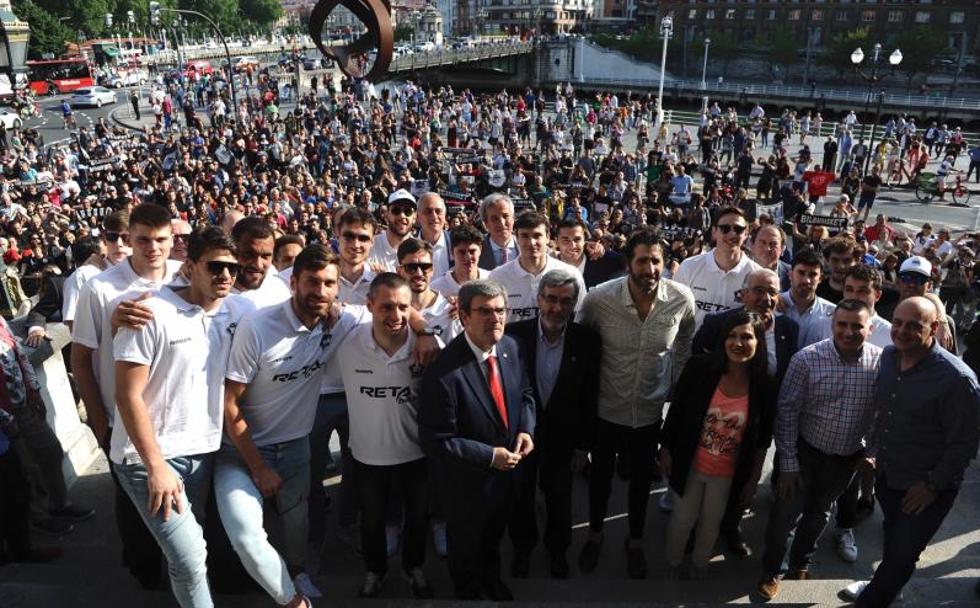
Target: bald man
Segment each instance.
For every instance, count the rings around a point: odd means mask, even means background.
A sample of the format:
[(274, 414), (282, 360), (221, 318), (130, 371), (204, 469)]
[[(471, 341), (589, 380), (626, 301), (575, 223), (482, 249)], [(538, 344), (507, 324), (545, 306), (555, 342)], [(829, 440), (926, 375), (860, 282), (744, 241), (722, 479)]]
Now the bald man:
[(226, 212), (220, 223), (220, 227), (224, 232), (230, 236), (234, 227), (240, 220), (244, 219), (245, 215), (236, 209), (233, 209)]
[(857, 607), (889, 606), (915, 571), (915, 564), (953, 505), (966, 468), (977, 453), (980, 394), (976, 375), (961, 360), (939, 345), (936, 336), (939, 329), (939, 313), (934, 303), (919, 295), (902, 300), (896, 309), (892, 321), (892, 345), (882, 353), (876, 389), (877, 423), (867, 452), (876, 469), (876, 492), (884, 517), (883, 558), (870, 582), (856, 582), (843, 592), (856, 600)]

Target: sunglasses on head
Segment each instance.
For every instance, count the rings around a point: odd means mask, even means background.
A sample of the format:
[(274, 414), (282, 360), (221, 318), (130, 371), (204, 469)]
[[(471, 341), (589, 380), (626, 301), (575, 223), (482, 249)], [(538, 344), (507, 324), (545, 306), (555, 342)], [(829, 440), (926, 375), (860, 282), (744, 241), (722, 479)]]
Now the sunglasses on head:
[(359, 242), (364, 243), (370, 242), (373, 238), (369, 235), (363, 234), (358, 234), (351, 232), (342, 232), (342, 238), (346, 241), (351, 242), (355, 240)]
[(113, 243), (117, 242), (121, 239), (123, 243), (129, 243), (129, 233), (127, 232), (105, 231), (105, 238), (107, 242)]
[(239, 274), (241, 266), (236, 262), (212, 261), (208, 261), (205, 265), (208, 272), (213, 276), (220, 276), (227, 270), (230, 276), (234, 277)]
[(899, 278), (902, 282), (911, 283), (918, 285), (923, 285), (927, 283), (930, 279), (924, 275), (914, 272), (905, 272), (898, 275)]
[(719, 224), (715, 227), (723, 234), (727, 234), (730, 232), (734, 231), (736, 235), (740, 235), (744, 233), (747, 228), (747, 225), (733, 224)]
[(410, 274), (414, 274), (419, 271), (426, 273), (432, 270), (434, 264), (430, 263), (408, 263), (402, 265), (406, 272)]

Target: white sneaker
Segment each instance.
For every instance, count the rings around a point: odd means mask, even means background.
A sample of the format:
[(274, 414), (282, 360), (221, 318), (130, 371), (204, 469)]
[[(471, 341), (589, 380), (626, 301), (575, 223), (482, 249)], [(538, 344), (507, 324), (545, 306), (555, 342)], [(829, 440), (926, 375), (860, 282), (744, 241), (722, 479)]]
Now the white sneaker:
[(438, 557), (443, 558), (447, 557), (448, 553), (447, 534), (446, 522), (437, 522), (432, 525), (433, 541), (436, 553)]
[(672, 512), (674, 506), (671, 491), (668, 489), (661, 495), (658, 501), (658, 507), (662, 512), (667, 513)]
[(307, 573), (302, 572), (294, 578), (294, 584), (298, 593), (309, 598), (321, 598), (323, 595), (321, 591), (316, 587)]
[(400, 543), (401, 528), (398, 525), (388, 524), (385, 529), (386, 535), (386, 539), (387, 553), (388, 557), (394, 557), (397, 553), (399, 549)]
[[(858, 581), (849, 585), (842, 590), (842, 593), (845, 598), (851, 601), (856, 601), (858, 597), (862, 594), (866, 587), (869, 585), (870, 581)], [(895, 601), (904, 601), (904, 593), (900, 591)]]
[(852, 529), (843, 529), (838, 532), (838, 553), (841, 559), (846, 562), (852, 563), (856, 562), (858, 555), (858, 550)]

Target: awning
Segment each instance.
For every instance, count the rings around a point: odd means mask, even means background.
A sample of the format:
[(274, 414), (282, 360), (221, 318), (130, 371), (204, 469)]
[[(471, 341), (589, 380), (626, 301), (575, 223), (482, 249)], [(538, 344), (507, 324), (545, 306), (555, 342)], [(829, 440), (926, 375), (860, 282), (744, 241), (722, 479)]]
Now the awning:
[(112, 57), (116, 57), (121, 53), (117, 47), (104, 47), (102, 50), (107, 56)]

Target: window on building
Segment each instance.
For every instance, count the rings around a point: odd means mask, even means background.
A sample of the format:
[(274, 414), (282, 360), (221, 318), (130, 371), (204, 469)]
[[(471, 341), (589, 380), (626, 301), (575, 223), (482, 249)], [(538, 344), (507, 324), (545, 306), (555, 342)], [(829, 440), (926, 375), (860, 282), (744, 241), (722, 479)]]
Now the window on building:
[(777, 11), (774, 9), (770, 9), (767, 16), (768, 20), (772, 21), (776, 19)]
[(788, 20), (793, 21), (800, 21), (801, 13), (800, 9), (793, 9), (788, 12)]
[(736, 16), (736, 10), (731, 8), (730, 9), (726, 9), (725, 15), (725, 19), (728, 20), (734, 20)]
[(838, 22), (848, 22), (850, 19), (850, 12), (846, 10), (838, 10), (836, 18)]
[(741, 28), (739, 31), (740, 38), (743, 43), (749, 43), (755, 40), (756, 32), (754, 28), (748, 27), (750, 28)]
[(688, 19), (693, 20), (697, 18), (697, 9), (690, 9), (688, 15)]
[(822, 9), (817, 9), (812, 11), (811, 17), (813, 21), (822, 21), (824, 12)]
[(890, 10), (888, 13), (888, 23), (900, 23), (903, 19), (903, 11), (899, 10)]
[(963, 24), (965, 21), (965, 12), (961, 11), (952, 11), (949, 16), (949, 20), (950, 24)]
[(712, 9), (707, 9), (705, 12), (705, 19), (712, 20), (715, 18), (715, 11)]
[(755, 10), (753, 9), (747, 9), (745, 10), (745, 14), (744, 16), (746, 20), (753, 20), (755, 17)]
[(865, 10), (861, 12), (861, 22), (874, 22), (876, 15), (876, 11), (872, 10)]
[(931, 13), (927, 11), (917, 11), (915, 14), (915, 22), (921, 24), (925, 24), (931, 22)]

